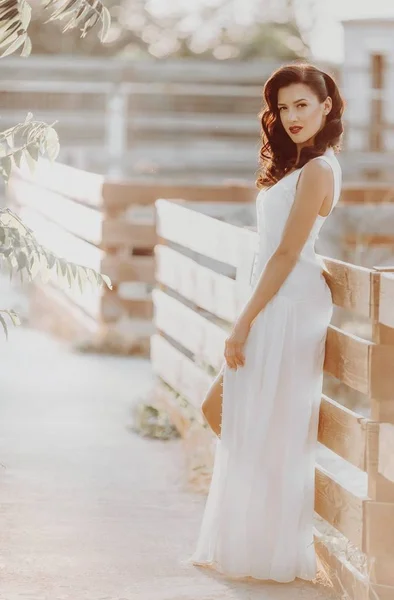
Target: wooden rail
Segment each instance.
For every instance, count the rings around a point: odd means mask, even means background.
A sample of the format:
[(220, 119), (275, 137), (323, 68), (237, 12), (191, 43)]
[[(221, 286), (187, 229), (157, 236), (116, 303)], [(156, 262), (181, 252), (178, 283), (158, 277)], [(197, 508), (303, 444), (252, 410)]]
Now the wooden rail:
[[(335, 574), (334, 583), (354, 600), (365, 600), (375, 597), (381, 600), (394, 598), (394, 377), (394, 275), (384, 271), (359, 267), (323, 256), (327, 271), (326, 277), (336, 305), (373, 322), (373, 340), (366, 340), (333, 326), (329, 327), (324, 368), (326, 372), (370, 399), (371, 413), (368, 418), (346, 408), (336, 399), (322, 395), (318, 440), (337, 455), (367, 475), (369, 489), (364, 492), (344, 483), (335, 471), (329, 472), (321, 464), (316, 465), (315, 511), (328, 523), (339, 531), (367, 557), (370, 575), (360, 571), (329, 550), (320, 534), (316, 531), (316, 546), (320, 556)], [(199, 409), (204, 395), (223, 362), (224, 341), (231, 325), (250, 289), (248, 283), (252, 257), (256, 242), (256, 233), (217, 220), (187, 206), (160, 199), (156, 201), (157, 215), (157, 232), (160, 242), (155, 248), (157, 286), (153, 293), (156, 332), (151, 338), (151, 360), (159, 382), (157, 397), (163, 402), (181, 433), (186, 436), (193, 420), (203, 422)], [(200, 264), (185, 254), (192, 251), (212, 262), (209, 266)], [(189, 412), (182, 409), (177, 398), (179, 394), (187, 404)], [(225, 274), (223, 264), (234, 270)]]
[(37, 282), (32, 288), (31, 301), (31, 321), (75, 342), (79, 338), (97, 339), (111, 335), (113, 340), (117, 338), (122, 346), (138, 348), (138, 352), (148, 354), (150, 337), (154, 329), (152, 322), (153, 306), (151, 293), (155, 281), (154, 248), (156, 241), (154, 201), (159, 197), (204, 200), (212, 202), (243, 203), (249, 201), (253, 191), (243, 185), (192, 185), (157, 182), (109, 181), (104, 177), (58, 163), (51, 165), (45, 161), (41, 161), (34, 175), (14, 169), (7, 191), (9, 200), (32, 229), (42, 244), (66, 259), (95, 269), (108, 275), (113, 283), (113, 290), (92, 291), (89, 287), (82, 293), (76, 289), (61, 289), (55, 284), (41, 285)]

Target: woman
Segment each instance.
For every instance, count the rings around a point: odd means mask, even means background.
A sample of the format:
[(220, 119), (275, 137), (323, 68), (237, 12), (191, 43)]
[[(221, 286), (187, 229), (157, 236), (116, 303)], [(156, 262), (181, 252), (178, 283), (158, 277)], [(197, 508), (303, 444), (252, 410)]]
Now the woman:
[(259, 247), (250, 297), (236, 321), (225, 345), (223, 374), (223, 397), (221, 435), (217, 442), (213, 474), (196, 550), (188, 561), (195, 565), (210, 566), (230, 577), (242, 577), (289, 582), (297, 577), (307, 580), (315, 579), (317, 572), (313, 535), (315, 455), (326, 335), (332, 314), (332, 296), (323, 274), (324, 265), (315, 254), (314, 245), (320, 229), (339, 199), (341, 184), (341, 170), (334, 151), (338, 151), (343, 128), (341, 121), (344, 105), (334, 79), (313, 65), (296, 63), (281, 67), (273, 73), (264, 86), (265, 109), (260, 113), (262, 128), (261, 169), (257, 182), (260, 189), (256, 201)]

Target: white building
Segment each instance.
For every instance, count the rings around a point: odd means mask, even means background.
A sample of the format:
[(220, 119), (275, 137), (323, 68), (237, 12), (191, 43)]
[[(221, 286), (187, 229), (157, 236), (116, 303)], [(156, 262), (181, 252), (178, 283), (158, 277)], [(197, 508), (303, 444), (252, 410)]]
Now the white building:
[(341, 88), (346, 102), (345, 125), (345, 146), (347, 162), (351, 171), (355, 168), (355, 164), (364, 165), (366, 174), (372, 177), (387, 176), (387, 168), (393, 178), (394, 154), (394, 19), (353, 19), (343, 21), (344, 31), (344, 58)]

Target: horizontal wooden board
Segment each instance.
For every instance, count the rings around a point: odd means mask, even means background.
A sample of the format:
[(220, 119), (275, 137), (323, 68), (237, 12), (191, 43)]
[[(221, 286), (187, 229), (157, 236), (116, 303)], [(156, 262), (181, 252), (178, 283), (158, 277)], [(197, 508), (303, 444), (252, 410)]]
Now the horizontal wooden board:
[(154, 320), (158, 329), (178, 343), (194, 355), (196, 362), (201, 361), (219, 370), (224, 361), (224, 350), (225, 340), (228, 334), (224, 329), (162, 291), (155, 288), (152, 294), (154, 309)]
[(371, 277), (374, 272), (374, 270), (322, 256), (327, 271), (324, 274), (331, 291), (334, 304), (338, 306), (354, 312), (362, 316), (371, 317), (373, 313), (374, 306), (374, 299), (372, 293), (372, 288)]
[(388, 327), (394, 328), (394, 273), (381, 273), (380, 277), (379, 322)]
[(137, 300), (120, 298), (116, 291), (104, 290), (101, 303), (101, 309), (102, 319), (107, 322), (115, 321), (123, 317), (127, 317), (148, 319), (152, 319), (153, 313), (153, 307), (151, 298), (143, 300)]
[(333, 326), (329, 326), (327, 334), (326, 352), (324, 366), (325, 371), (329, 373), (350, 387), (373, 398), (387, 401), (379, 408), (386, 411), (382, 417), (374, 420), (394, 422), (394, 404), (392, 392), (394, 388), (394, 346), (375, 344), (343, 331)]
[[(368, 600), (392, 600), (394, 597), (394, 585), (382, 585), (371, 583), (369, 586), (369, 593)], [(354, 599), (357, 600), (359, 599)]]
[(29, 325), (52, 334), (62, 339), (74, 342), (83, 339), (94, 339), (100, 330), (100, 324), (98, 320), (91, 317), (83, 310), (72, 301), (60, 290), (49, 284), (44, 285), (33, 284), (30, 289), (29, 296), (29, 316), (28, 314)]
[(187, 132), (193, 135), (193, 139), (202, 135), (210, 135), (214, 132), (215, 136), (223, 135), (228, 136), (240, 137), (256, 136), (259, 132), (259, 124), (254, 115), (241, 114), (237, 115), (225, 114), (212, 114), (193, 111), (182, 113), (164, 113), (157, 111), (143, 114), (137, 114), (132, 112), (128, 120), (128, 125), (132, 131), (138, 135), (151, 133), (156, 136), (162, 134), (169, 134), (173, 136)]
[(394, 202), (394, 187), (385, 182), (365, 181), (359, 183), (350, 181), (342, 183), (340, 202), (348, 204), (381, 203)]
[(175, 291), (188, 301), (220, 318), (230, 322), (234, 322), (240, 307), (241, 297), (235, 280), (228, 277), (198, 263), (192, 259), (168, 247), (159, 244), (155, 247), (156, 269), (156, 278), (157, 282), (170, 288)]
[[(257, 233), (249, 230), (231, 225), (189, 209), (179, 204), (158, 200), (156, 204), (158, 217), (158, 235), (207, 256), (234, 266), (239, 266), (242, 258), (249, 249), (257, 247)], [(372, 270), (356, 266), (340, 261), (322, 257), (327, 268), (326, 278), (332, 293), (334, 304), (370, 318), (373, 308), (373, 299), (371, 295), (371, 276)]]
[(160, 335), (154, 334), (151, 338), (151, 354), (150, 356), (154, 373), (159, 376), (177, 392), (186, 398), (194, 407), (199, 408), (213, 380), (212, 376), (205, 372), (192, 361)]
[(101, 261), (104, 255), (103, 251), (91, 244), (77, 237), (66, 231), (58, 225), (52, 222), (36, 211), (27, 207), (21, 207), (19, 213), (26, 225), (32, 229), (38, 242), (50, 250), (58, 256), (72, 262), (100, 271)]
[(363, 393), (368, 394), (370, 390), (369, 363), (371, 347), (375, 344), (343, 331), (333, 326), (329, 326), (327, 336), (324, 370), (338, 379), (350, 387)]
[(14, 176), (36, 184), (42, 189), (46, 189), (55, 193), (60, 194), (91, 207), (100, 208), (102, 203), (101, 192), (104, 180), (103, 176), (63, 164), (59, 162), (52, 163), (44, 159), (40, 159), (33, 174), (26, 169), (20, 171), (16, 170)]
[(135, 204), (149, 205), (154, 204), (156, 200), (160, 198), (169, 200), (176, 199), (181, 199), (184, 201), (193, 201), (200, 202), (204, 201), (215, 202), (249, 202), (256, 196), (256, 188), (241, 183), (237, 185), (225, 184), (209, 185), (205, 184), (197, 185), (176, 184), (165, 180), (156, 183), (152, 182), (140, 182), (131, 180), (123, 182), (105, 182), (103, 188), (103, 200), (106, 210), (113, 211), (124, 210)]
[(344, 488), (339, 482), (335, 480), (334, 475), (317, 465), (315, 473), (315, 510), (320, 516), (342, 533), (361, 550), (363, 543), (363, 510), (365, 499), (358, 496), (348, 489)]
[(157, 240), (156, 234), (154, 226), (150, 225), (128, 223), (125, 219), (118, 218), (110, 219), (103, 221), (102, 234), (102, 247), (108, 247), (153, 248)]
[(318, 437), (319, 442), (361, 470), (366, 470), (366, 458), (367, 426), (368, 420), (361, 415), (352, 411), (324, 395), (323, 394), (320, 410)]
[[(231, 279), (197, 263), (191, 259), (174, 250), (159, 244), (155, 247), (156, 263), (156, 275), (159, 281), (175, 290), (186, 298), (216, 315), (227, 320), (232, 321), (236, 318), (239, 308), (243, 301), (242, 290)], [(334, 303), (339, 306), (369, 317), (374, 309), (374, 302), (372, 298), (370, 278), (373, 271), (334, 260), (324, 259), (331, 273), (328, 277)], [(242, 265), (246, 273), (248, 265)]]
[(138, 281), (154, 284), (155, 280), (155, 261), (153, 256), (136, 256), (114, 255), (106, 255), (101, 264), (101, 272), (109, 276), (111, 280), (115, 285), (123, 282)]
[(95, 209), (76, 202), (71, 198), (59, 193), (18, 177), (11, 177), (9, 183), (7, 190), (7, 194), (10, 199), (20, 205), (28, 207), (41, 214), (49, 220), (55, 223), (60, 227), (84, 240), (98, 246), (101, 244), (103, 216), (101, 212)]
[[(338, 594), (338, 598), (344, 597), (348, 600), (373, 600), (369, 597), (368, 590), (369, 584), (367, 576), (362, 574), (348, 561), (342, 556), (331, 551), (325, 543), (323, 535), (319, 532), (315, 531), (315, 546), (318, 557), (333, 586), (333, 590)], [(390, 600), (389, 596), (381, 598), (379, 595), (379, 600)]]
[(257, 247), (257, 233), (246, 229), (223, 222), (176, 203), (160, 199), (156, 201), (157, 217), (157, 232), (160, 237), (178, 244), (203, 255), (230, 265), (237, 267), (242, 259), (242, 252), (248, 247)]
[(356, 246), (371, 247), (387, 247), (391, 248), (394, 247), (394, 235), (371, 233), (372, 234), (360, 233), (353, 234), (349, 233), (340, 242), (347, 246), (352, 248)]

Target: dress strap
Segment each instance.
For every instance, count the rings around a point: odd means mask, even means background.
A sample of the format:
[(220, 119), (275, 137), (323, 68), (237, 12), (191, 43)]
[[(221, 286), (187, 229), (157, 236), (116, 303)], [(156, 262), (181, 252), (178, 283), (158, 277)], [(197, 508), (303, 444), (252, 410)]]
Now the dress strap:
[(329, 216), (338, 202), (340, 196), (342, 180), (342, 174), (340, 165), (336, 157), (332, 148), (329, 148), (320, 158), (324, 160), (328, 164), (329, 164), (332, 170), (334, 182), (334, 186), (333, 197), (332, 205), (329, 212), (325, 217), (325, 218)]
[[(324, 154), (311, 160), (316, 160), (321, 159), (330, 165), (333, 174), (334, 184), (333, 201), (329, 213), (322, 218), (326, 218), (329, 216), (339, 200), (341, 188), (342, 178), (342, 174), (340, 165), (335, 155), (333, 148), (329, 147)], [(300, 175), (303, 169), (301, 169), (297, 177), (297, 184)]]

